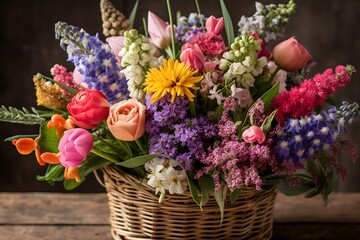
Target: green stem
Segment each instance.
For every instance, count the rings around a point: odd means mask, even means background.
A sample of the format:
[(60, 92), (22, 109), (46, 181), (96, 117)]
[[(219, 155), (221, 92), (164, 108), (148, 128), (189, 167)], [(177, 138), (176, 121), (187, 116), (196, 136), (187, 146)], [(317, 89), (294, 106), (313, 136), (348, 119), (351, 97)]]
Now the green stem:
[(276, 75), (279, 71), (280, 70), (282, 69), (278, 66), (277, 67), (273, 73), (272, 74), (268, 81), (269, 82), (271, 82)]
[(167, 0), (167, 5), (169, 17), (170, 26), (171, 32), (172, 48), (172, 53), (174, 59), (176, 55), (175, 52), (175, 36), (173, 23), (172, 14), (170, 3), (170, 0)]
[(129, 158), (132, 158), (133, 156), (131, 149), (127, 143), (122, 141), (118, 140), (119, 143), (124, 150), (128, 154)]
[(135, 140), (136, 143), (140, 149), (143, 154), (146, 155), (147, 153), (147, 152), (142, 143), (140, 139)]
[(196, 117), (196, 113), (195, 102), (195, 98), (194, 101), (191, 102), (190, 100), (189, 105), (190, 113), (192, 117)]
[[(197, 10), (197, 11), (200, 18), (201, 13), (201, 11), (199, 5), (198, 0), (195, 0), (195, 2)], [(201, 21), (200, 22), (202, 27), (202, 31), (205, 32), (205, 28), (202, 20), (200, 19)]]
[(118, 163), (119, 161), (112, 157), (103, 153), (103, 152), (97, 150), (93, 148), (93, 149), (90, 151), (96, 155), (101, 157), (113, 163)]

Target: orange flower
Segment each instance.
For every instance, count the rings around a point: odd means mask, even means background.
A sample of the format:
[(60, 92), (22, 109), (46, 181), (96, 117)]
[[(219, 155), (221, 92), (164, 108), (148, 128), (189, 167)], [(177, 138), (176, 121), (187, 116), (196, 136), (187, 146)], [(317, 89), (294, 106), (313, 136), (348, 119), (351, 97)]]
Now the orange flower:
[(75, 179), (77, 183), (78, 182), (81, 182), (81, 178), (79, 174), (79, 170), (78, 167), (67, 167), (69, 168), (65, 168), (64, 173), (64, 178), (67, 180), (71, 179)]
[(60, 162), (56, 154), (54, 153), (49, 152), (41, 153), (40, 148), (40, 147), (37, 143), (39, 139), (39, 137), (35, 138), (37, 139), (27, 138), (16, 139), (12, 141), (12, 144), (15, 145), (18, 152), (23, 155), (27, 155), (35, 151), (35, 155), (39, 165), (44, 166), (46, 163), (51, 164), (56, 164), (60, 163)]
[(74, 122), (73, 118), (69, 117), (66, 121), (62, 116), (58, 114), (54, 114), (51, 118), (47, 125), (48, 128), (56, 128), (56, 134), (59, 139), (61, 138), (65, 130), (66, 129), (70, 129), (74, 128)]

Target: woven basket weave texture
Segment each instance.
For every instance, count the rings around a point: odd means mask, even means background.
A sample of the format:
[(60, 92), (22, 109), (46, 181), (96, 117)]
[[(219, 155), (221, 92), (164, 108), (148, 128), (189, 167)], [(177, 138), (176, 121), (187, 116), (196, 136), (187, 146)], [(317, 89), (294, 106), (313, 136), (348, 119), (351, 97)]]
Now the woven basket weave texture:
[(175, 240), (184, 239), (190, 240), (207, 239), (260, 239), (262, 240), (271, 239), (273, 222), (272, 217), (273, 208), (276, 194), (275, 190), (267, 191), (257, 191), (253, 188), (246, 188), (242, 189), (240, 196), (234, 204), (227, 203), (225, 207), (224, 219), (220, 227), (220, 215), (219, 208), (214, 198), (210, 197), (202, 212), (199, 207), (193, 200), (190, 193), (179, 195), (168, 195), (160, 205), (158, 202), (158, 196), (155, 196), (154, 189), (146, 185), (145, 181), (142, 183), (137, 179), (127, 174), (121, 174), (114, 168), (108, 167), (103, 169), (105, 184), (109, 200), (111, 230), (113, 238), (117, 240), (123, 239), (130, 240), (153, 239)]

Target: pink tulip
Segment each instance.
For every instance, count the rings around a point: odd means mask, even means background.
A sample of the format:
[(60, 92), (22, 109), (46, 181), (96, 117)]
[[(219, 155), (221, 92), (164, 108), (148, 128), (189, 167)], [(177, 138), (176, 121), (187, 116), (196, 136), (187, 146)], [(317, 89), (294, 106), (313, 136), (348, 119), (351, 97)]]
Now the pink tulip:
[(296, 37), (291, 37), (291, 38), (276, 45), (273, 51), (273, 56), (275, 61), (278, 66), (285, 70), (289, 72), (293, 72), (298, 70), (305, 66), (309, 61), (312, 57), (304, 47), (304, 46), (299, 43), (298, 42), (295, 38)]
[(78, 167), (88, 154), (91, 150), (93, 145), (93, 139), (91, 134), (87, 130), (80, 128), (76, 128), (65, 131), (63, 136), (60, 140), (58, 148), (60, 153), (57, 155), (62, 165), (67, 168), (72, 167)]
[(193, 45), (189, 43), (187, 43), (182, 46), (181, 56), (180, 54), (180, 60), (186, 64), (194, 69), (200, 70), (204, 67), (205, 59), (205, 58), (201, 50), (197, 44)]
[(260, 144), (264, 142), (265, 140), (265, 135), (263, 131), (258, 127), (254, 125), (247, 129), (243, 132), (242, 137), (243, 137), (245, 142), (249, 143), (253, 143), (257, 141)]
[(112, 51), (116, 57), (117, 61), (119, 62), (121, 61), (121, 57), (118, 54), (120, 51), (124, 46), (124, 37), (122, 36), (113, 36), (115, 37), (110, 37), (106, 38), (106, 41), (109, 45)]
[(150, 11), (148, 13), (148, 31), (152, 41), (154, 45), (161, 49), (165, 48), (171, 44), (171, 30), (169, 24), (168, 24), (159, 17)]
[(141, 103), (135, 99), (128, 99), (115, 104), (110, 108), (110, 113), (107, 120), (107, 125), (110, 131), (117, 139), (125, 141), (133, 141), (138, 139), (144, 134), (145, 130), (145, 111), (146, 107)]
[(206, 28), (207, 32), (210, 32), (216, 34), (214, 35), (219, 35), (221, 32), (224, 26), (224, 21), (223, 17), (219, 18), (213, 17), (215, 16), (211, 16), (207, 19), (206, 24)]
[(70, 103), (68, 103), (67, 108), (69, 112), (74, 120), (75, 124), (80, 127), (90, 129), (95, 128), (99, 123), (107, 118), (109, 111), (110, 105), (105, 96), (102, 92), (94, 89), (87, 89), (79, 92), (73, 97)]

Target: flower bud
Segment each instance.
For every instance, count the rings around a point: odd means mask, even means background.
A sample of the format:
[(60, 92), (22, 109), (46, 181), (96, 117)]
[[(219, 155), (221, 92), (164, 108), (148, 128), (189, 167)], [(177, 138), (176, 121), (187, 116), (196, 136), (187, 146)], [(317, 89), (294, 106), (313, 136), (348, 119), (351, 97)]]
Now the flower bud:
[(275, 61), (278, 66), (285, 70), (289, 72), (293, 72), (298, 70), (305, 66), (309, 61), (312, 57), (308, 52), (295, 38), (296, 37), (291, 37), (291, 38), (276, 45), (273, 51), (273, 56)]

